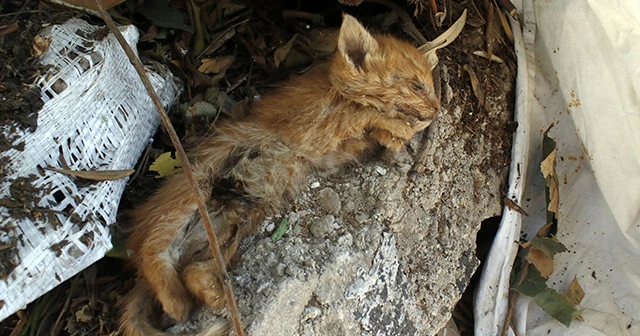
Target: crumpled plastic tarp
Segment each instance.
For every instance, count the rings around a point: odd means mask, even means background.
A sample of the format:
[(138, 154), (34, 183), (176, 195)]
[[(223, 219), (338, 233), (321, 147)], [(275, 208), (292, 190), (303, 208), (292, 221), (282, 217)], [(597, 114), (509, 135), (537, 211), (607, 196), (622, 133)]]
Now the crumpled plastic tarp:
[(521, 23), (512, 19), (518, 63), (516, 113), (517, 129), (514, 143), (508, 196), (522, 206), (529, 217), (505, 208), (500, 228), (482, 272), (482, 278), (476, 294), (475, 319), (475, 335), (499, 335), (503, 327), (508, 304), (509, 275), (518, 247), (516, 243), (524, 234), (529, 241), (546, 221), (544, 182), (540, 169), (542, 158), (542, 133), (552, 125), (548, 135), (557, 142), (557, 173), (560, 183), (560, 203), (558, 217), (558, 240), (570, 250), (555, 256), (554, 272), (547, 281), (548, 286), (564, 293), (575, 276), (586, 293), (581, 303), (583, 321), (576, 320), (568, 327), (553, 319), (531, 300), (521, 295), (517, 301), (512, 324), (518, 335), (640, 335), (640, 1), (634, 0), (537, 0), (513, 1), (519, 11)]
[[(51, 26), (40, 34), (52, 42), (39, 62), (50, 67), (36, 80), (35, 85), (41, 89), (44, 106), (38, 113), (38, 128), (33, 132), (18, 131), (12, 125), (0, 127), (0, 132), (16, 137), (15, 142), (25, 143), (24, 150), (11, 149), (0, 154), (9, 161), (5, 168), (7, 176), (0, 180), (0, 198), (10, 197), (12, 181), (30, 176), (40, 199), (36, 205), (45, 216), (19, 216), (0, 204), (0, 245), (9, 245), (16, 250), (11, 262), (17, 266), (0, 283), (0, 321), (98, 260), (111, 248), (109, 226), (115, 222), (119, 201), (128, 179), (94, 182), (78, 181), (67, 175), (44, 169), (50, 167), (78, 170), (115, 170), (132, 169), (148, 144), (160, 121), (158, 114), (132, 65), (113, 35), (105, 33), (105, 28), (91, 25), (79, 19), (74, 18), (61, 25)], [(162, 66), (149, 67), (147, 74), (166, 107), (173, 102), (180, 91), (174, 76)], [(139, 37), (138, 29), (131, 25), (120, 28), (125, 38), (134, 49)]]

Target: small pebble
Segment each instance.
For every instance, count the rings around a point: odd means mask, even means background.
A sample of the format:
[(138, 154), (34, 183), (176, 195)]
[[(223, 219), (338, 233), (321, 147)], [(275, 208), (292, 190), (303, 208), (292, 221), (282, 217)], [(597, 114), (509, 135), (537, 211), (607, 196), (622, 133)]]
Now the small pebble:
[(339, 227), (335, 222), (335, 217), (331, 215), (327, 215), (319, 218), (313, 222), (309, 229), (312, 235), (317, 238), (322, 238), (324, 237)]
[(272, 232), (275, 228), (275, 224), (273, 223), (269, 223), (266, 228), (267, 233), (268, 232)]
[(310, 306), (306, 307), (302, 315), (302, 322), (315, 319), (318, 317), (322, 314), (322, 310), (318, 307), (313, 306)]
[(382, 176), (386, 175), (387, 171), (385, 168), (378, 166), (377, 167), (376, 165), (375, 170), (378, 174)]

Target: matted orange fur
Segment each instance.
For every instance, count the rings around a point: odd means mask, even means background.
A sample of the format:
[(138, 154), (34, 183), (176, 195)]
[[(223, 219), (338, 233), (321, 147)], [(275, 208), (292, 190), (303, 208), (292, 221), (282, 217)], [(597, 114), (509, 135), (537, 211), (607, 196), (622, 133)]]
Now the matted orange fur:
[[(204, 138), (190, 154), (194, 162), (194, 173), (203, 194), (209, 196), (207, 207), (227, 263), (234, 254), (241, 239), (255, 230), (265, 217), (281, 208), (284, 202), (295, 196), (298, 187), (312, 170), (336, 168), (363, 156), (379, 145), (398, 151), (417, 132), (428, 126), (439, 108), (427, 59), (412, 45), (387, 35), (371, 35), (353, 16), (345, 15), (338, 37), (338, 51), (329, 61), (304, 75), (290, 80), (255, 103), (249, 114), (242, 120), (221, 122), (210, 137)], [(127, 246), (132, 250), (139, 272), (137, 285), (124, 299), (121, 326), (125, 336), (167, 335), (153, 327), (154, 306), (158, 301), (166, 313), (176, 320), (185, 320), (196, 302), (220, 308), (225, 304), (219, 277), (220, 271), (214, 267), (203, 226), (197, 211), (195, 197), (182, 173), (169, 178), (158, 191), (133, 213), (135, 225)], [(221, 324), (204, 331), (200, 335), (224, 335), (227, 327)]]

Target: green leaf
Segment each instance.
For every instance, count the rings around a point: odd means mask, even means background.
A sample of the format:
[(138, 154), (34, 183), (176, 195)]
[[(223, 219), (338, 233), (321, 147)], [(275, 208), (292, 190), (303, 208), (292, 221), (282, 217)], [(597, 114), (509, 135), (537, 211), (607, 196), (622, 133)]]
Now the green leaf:
[(527, 275), (522, 283), (516, 286), (514, 289), (524, 295), (531, 297), (533, 297), (547, 288), (546, 281), (547, 279), (541, 276), (540, 272), (534, 267), (527, 267)]
[(186, 13), (175, 8), (169, 7), (169, 0), (156, 0), (152, 1), (144, 1), (140, 7), (139, 7), (137, 12), (141, 14), (151, 21), (156, 26), (181, 30), (194, 33), (194, 28), (185, 22), (188, 22), (188, 17)]
[(532, 298), (534, 302), (540, 306), (545, 312), (568, 327), (582, 312), (569, 302), (566, 297), (560, 294), (555, 290), (547, 287), (546, 280), (540, 274), (538, 270), (533, 267), (529, 267), (527, 275), (522, 284), (518, 285), (514, 289), (522, 294)]
[(177, 167), (181, 167), (180, 161), (172, 157), (172, 152), (167, 152), (162, 154), (150, 165), (149, 170), (157, 172), (159, 174), (155, 178), (160, 178), (171, 175), (175, 173)]
[(552, 258), (558, 253), (565, 252), (568, 250), (563, 244), (556, 240), (549, 238), (539, 237), (535, 237), (531, 242), (532, 245), (540, 249), (548, 256)]
[(285, 219), (284, 217), (272, 235), (272, 241), (275, 242), (279, 241), (289, 229), (289, 223), (286, 217)]
[(121, 259), (127, 259), (127, 254), (125, 241), (125, 237), (120, 234), (113, 234), (112, 232), (112, 237), (111, 242), (113, 246), (111, 250), (107, 251), (106, 256), (109, 257)]

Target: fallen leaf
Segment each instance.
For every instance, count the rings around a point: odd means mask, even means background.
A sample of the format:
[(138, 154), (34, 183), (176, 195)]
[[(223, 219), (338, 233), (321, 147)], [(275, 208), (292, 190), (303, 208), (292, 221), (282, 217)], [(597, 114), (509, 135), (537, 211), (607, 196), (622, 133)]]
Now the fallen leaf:
[(17, 22), (13, 22), (13, 23), (0, 29), (0, 36), (5, 36), (10, 34), (18, 30), (19, 27)]
[[(48, 0), (54, 3), (68, 7), (85, 11), (89, 10), (92, 12), (97, 11), (97, 7), (94, 0)], [(126, 0), (100, 0), (100, 2), (105, 9), (107, 10), (115, 6), (120, 3), (124, 2)]]
[(186, 23), (188, 21), (188, 17), (186, 13), (178, 9), (169, 6), (169, 0), (155, 0), (153, 1), (144, 1), (138, 9), (138, 12), (151, 21), (154, 25), (162, 27), (171, 28), (185, 31), (190, 33), (194, 33), (194, 27)]
[(446, 47), (456, 39), (464, 27), (466, 23), (467, 9), (465, 9), (459, 19), (448, 29), (443, 33), (433, 40), (424, 44), (417, 49), (421, 52), (427, 56), (428, 62), (432, 71), (438, 63), (438, 59), (436, 53), (437, 50)]
[(547, 237), (549, 234), (550, 230), (554, 224), (555, 223), (547, 223), (540, 228), (536, 234), (536, 237)]
[(504, 62), (502, 59), (495, 55), (491, 55), (491, 57), (489, 57), (488, 53), (484, 51), (478, 50), (480, 51), (474, 51), (473, 53), (474, 55), (482, 57), (486, 59), (490, 59), (490, 61), (495, 62), (500, 64), (504, 64)]
[(296, 34), (284, 45), (276, 49), (274, 53), (274, 61), (277, 68), (281, 62), (284, 61), (291, 50), (294, 44), (297, 39), (298, 35)]
[(361, 4), (364, 0), (339, 0), (340, 3), (350, 6), (357, 6)]
[(76, 170), (56, 168), (54, 167), (47, 167), (44, 169), (53, 171), (67, 175), (78, 177), (84, 179), (95, 181), (100, 181), (117, 180), (129, 176), (135, 172), (135, 170), (111, 170), (89, 171)]
[(234, 56), (222, 56), (222, 57), (202, 59), (202, 63), (198, 70), (202, 73), (208, 74), (213, 73), (219, 73), (225, 70), (234, 62), (235, 58)]
[(321, 56), (328, 56), (333, 55), (337, 48), (337, 37), (339, 30), (332, 28), (319, 28), (313, 30), (309, 32), (308, 37), (310, 41), (310, 48), (316, 55)]
[(176, 172), (176, 168), (181, 167), (181, 164), (179, 160), (172, 157), (172, 152), (167, 152), (162, 154), (150, 165), (149, 170), (157, 172), (159, 174), (155, 178), (160, 178), (172, 175)]
[(272, 235), (272, 241), (275, 242), (279, 241), (289, 229), (289, 223), (286, 217), (285, 219), (284, 217)]
[(581, 286), (578, 282), (576, 277), (574, 275), (574, 278), (570, 285), (565, 296), (570, 303), (574, 305), (578, 305), (582, 300), (585, 294), (584, 291)]
[(556, 163), (557, 149), (554, 148), (552, 152), (542, 161), (541, 166), (541, 170), (544, 177), (549, 190), (548, 195), (548, 205), (547, 210), (557, 214), (558, 210), (559, 203), (559, 199), (558, 180), (555, 169)]
[(91, 321), (92, 319), (92, 317), (90, 313), (87, 313), (88, 310), (89, 312), (89, 306), (87, 305), (83, 305), (82, 308), (75, 313), (76, 321), (85, 322), (85, 323)]
[(527, 212), (514, 201), (507, 197), (505, 197), (504, 200), (505, 205), (511, 210), (515, 211), (525, 216), (529, 216)]
[(528, 262), (535, 266), (535, 267), (540, 273), (542, 277), (546, 278), (553, 273), (554, 262), (553, 258), (547, 255), (540, 249), (534, 246), (529, 249), (526, 259)]
[(140, 37), (140, 41), (149, 41), (155, 39), (158, 34), (158, 27), (152, 24), (144, 35)]
[(545, 277), (544, 279), (536, 268), (529, 267), (527, 275), (521, 284), (517, 285), (514, 289), (520, 293), (531, 298), (548, 314), (568, 327), (574, 319), (578, 318), (582, 311), (577, 309), (562, 295), (553, 289), (547, 287)]
[(219, 3), (219, 6), (221, 6), (223, 13), (224, 16), (227, 17), (233, 16), (235, 14), (246, 8), (246, 5), (236, 1), (223, 1)]
[(561, 243), (554, 239), (550, 238), (541, 237), (537, 237), (530, 241), (533, 247), (539, 248), (548, 256), (552, 258), (557, 254), (567, 251), (566, 247)]
[(193, 51), (196, 55), (201, 53), (205, 48), (205, 39), (202, 26), (201, 9), (197, 2), (190, 0), (190, 7), (191, 11), (190, 13), (192, 18), (196, 18), (194, 21), (194, 29), (195, 31), (193, 37)]
[[(20, 319), (16, 325), (14, 326), (12, 331), (9, 336), (17, 336), (22, 335), (22, 331), (25, 326), (29, 320), (29, 314), (25, 313), (21, 315), (19, 311), (16, 315), (18, 315)], [(5, 302), (4, 300), (0, 300), (0, 309), (4, 306)]]
[(471, 67), (467, 64), (466, 63), (463, 67), (464, 70), (469, 74), (471, 82), (473, 92), (476, 97), (482, 106), (484, 107), (485, 103), (485, 94), (480, 84), (479, 80), (477, 76)]
[(514, 42), (514, 38), (512, 30), (508, 21), (506, 17), (503, 13), (497, 6), (497, 3), (496, 5), (497, 11), (505, 34), (511, 43), (512, 45)]
[(113, 248), (106, 252), (106, 256), (114, 258), (123, 259), (123, 260), (128, 258), (128, 252), (126, 248), (125, 239), (122, 235), (118, 235), (112, 234), (111, 242)]

